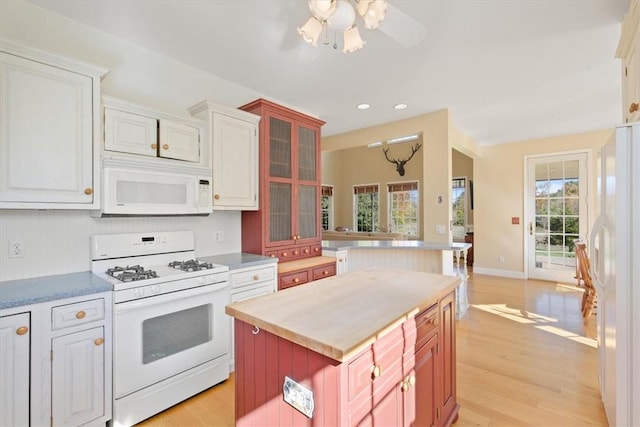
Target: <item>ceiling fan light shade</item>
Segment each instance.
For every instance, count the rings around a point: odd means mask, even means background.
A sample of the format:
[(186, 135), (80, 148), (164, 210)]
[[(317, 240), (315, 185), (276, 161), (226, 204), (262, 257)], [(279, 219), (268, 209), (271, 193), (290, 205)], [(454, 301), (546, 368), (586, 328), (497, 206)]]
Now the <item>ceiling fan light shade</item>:
[(337, 2), (336, 0), (308, 0), (308, 6), (310, 11), (313, 16), (321, 22), (326, 21), (334, 12), (336, 10)]
[(359, 14), (363, 19), (365, 28), (370, 29), (375, 29), (385, 19), (388, 4), (387, 0), (359, 0), (357, 4), (357, 9)]
[(353, 7), (348, 0), (337, 0), (336, 7), (334, 13), (329, 17), (328, 22), (329, 27), (338, 32), (343, 32), (351, 28), (354, 24), (356, 16), (356, 13)]
[(323, 24), (313, 17), (310, 17), (303, 27), (298, 27), (297, 29), (298, 33), (302, 36), (304, 40), (310, 44), (315, 47), (317, 46), (317, 41), (321, 33), (323, 28)]
[(363, 41), (356, 26), (354, 26), (344, 31), (344, 42), (342, 51), (345, 53), (353, 52), (361, 48), (365, 45), (365, 41)]

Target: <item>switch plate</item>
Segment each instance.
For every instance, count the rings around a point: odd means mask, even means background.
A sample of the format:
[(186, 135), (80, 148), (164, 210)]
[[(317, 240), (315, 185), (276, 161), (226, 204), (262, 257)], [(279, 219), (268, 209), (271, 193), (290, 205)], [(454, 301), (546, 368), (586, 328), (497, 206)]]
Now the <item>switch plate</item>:
[(439, 234), (445, 234), (446, 230), (445, 225), (436, 225), (436, 233)]
[(518, 225), (520, 222), (520, 221), (519, 217), (512, 217), (511, 219), (511, 223), (514, 225)]
[(283, 386), (283, 400), (309, 418), (313, 417), (314, 404), (313, 391), (305, 386), (299, 383), (287, 376), (285, 376)]
[(21, 240), (11, 240), (13, 241), (9, 241), (9, 258), (19, 258), (24, 257), (24, 242)]

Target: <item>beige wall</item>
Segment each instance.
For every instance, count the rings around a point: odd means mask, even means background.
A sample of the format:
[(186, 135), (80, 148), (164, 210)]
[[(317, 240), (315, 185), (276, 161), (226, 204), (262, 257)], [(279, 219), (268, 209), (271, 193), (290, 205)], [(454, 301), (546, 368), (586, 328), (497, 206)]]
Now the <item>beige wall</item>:
[[(423, 240), (434, 242), (449, 242), (450, 204), (451, 152), (449, 140), (449, 110), (442, 110), (435, 112), (381, 125), (323, 138), (322, 142), (323, 158), (322, 178), (323, 184), (331, 184), (330, 179), (341, 188), (352, 187), (351, 182), (385, 184), (390, 181), (402, 181), (395, 171), (395, 166), (385, 161), (381, 149), (371, 149), (367, 154), (376, 165), (368, 165), (363, 157), (357, 157), (357, 151), (346, 150), (364, 146), (369, 143), (417, 133), (422, 133), (423, 145), (420, 151), (406, 166), (408, 168), (404, 178), (422, 175), (422, 181), (420, 185), (421, 199), (421, 232)], [(351, 218), (351, 195), (341, 191), (340, 201), (336, 200), (336, 214), (340, 219)], [(400, 151), (409, 151), (408, 144), (391, 145), (391, 154)], [(445, 226), (445, 234), (436, 234), (436, 223)], [(377, 173), (378, 166), (385, 174), (374, 180)], [(352, 169), (354, 164), (362, 165), (359, 172)], [(420, 171), (418, 154), (422, 159), (422, 168)], [(437, 203), (438, 196), (442, 196), (442, 203)], [(335, 225), (345, 225), (336, 221)], [(344, 175), (345, 183), (340, 181)], [(386, 195), (384, 202), (386, 208)]]
[[(380, 226), (382, 231), (386, 231), (389, 223), (387, 215), (387, 184), (391, 183), (415, 181), (419, 182), (419, 193), (422, 193), (422, 159), (425, 147), (421, 148), (405, 166), (405, 176), (399, 175), (394, 164), (388, 162), (385, 158), (382, 147), (367, 148), (366, 145), (332, 152), (325, 152), (322, 159), (323, 163), (323, 170), (322, 181), (323, 185), (334, 185), (334, 226), (347, 226), (354, 229), (353, 206), (353, 185), (378, 184), (380, 189)], [(389, 146), (389, 158), (407, 158), (411, 153), (411, 148), (415, 142), (408, 142)], [(420, 238), (422, 234), (422, 208), (420, 208)]]
[[(577, 151), (586, 151), (590, 153), (590, 184), (588, 226), (590, 230), (594, 220), (596, 165), (598, 149), (613, 137), (614, 129), (602, 131), (483, 147), (482, 155), (476, 158), (474, 164), (474, 216), (475, 220), (474, 233), (474, 271), (492, 274), (519, 276), (525, 274), (525, 265), (524, 234), (525, 230), (524, 193), (524, 164), (526, 156)], [(511, 225), (511, 217), (520, 217), (520, 225)], [(504, 256), (504, 262), (499, 261), (500, 256)]]

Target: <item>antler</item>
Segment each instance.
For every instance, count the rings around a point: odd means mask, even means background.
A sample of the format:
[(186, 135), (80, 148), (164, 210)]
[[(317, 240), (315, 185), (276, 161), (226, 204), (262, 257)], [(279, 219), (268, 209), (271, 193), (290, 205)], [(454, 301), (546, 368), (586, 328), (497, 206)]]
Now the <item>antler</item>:
[(405, 163), (409, 161), (414, 155), (421, 147), (421, 145), (420, 143), (416, 143), (413, 147), (412, 145), (412, 152), (410, 156), (410, 157), (403, 161), (405, 162)]
[(405, 171), (404, 166), (415, 154), (421, 147), (421, 143), (416, 143), (412, 148), (412, 152), (410, 156), (406, 159), (402, 160), (394, 159), (389, 158), (388, 153), (389, 149), (388, 147), (383, 150), (386, 159), (390, 162), (396, 164), (396, 169), (400, 176), (404, 176)]

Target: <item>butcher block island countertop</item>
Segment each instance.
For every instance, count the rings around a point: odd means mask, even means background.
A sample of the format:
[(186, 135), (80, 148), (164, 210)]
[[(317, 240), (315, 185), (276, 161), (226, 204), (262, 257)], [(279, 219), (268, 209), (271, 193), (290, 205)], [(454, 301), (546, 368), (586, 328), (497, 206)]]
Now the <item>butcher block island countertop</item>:
[(236, 426), (360, 426), (364, 425), (415, 426), (448, 426), (457, 419), (458, 408), (455, 390), (455, 308), (454, 291), (460, 281), (458, 277), (399, 269), (368, 269), (331, 277), (263, 296), (230, 304), (226, 308), (227, 313), (235, 318), (236, 390)]
[(347, 360), (390, 330), (434, 303), (440, 298), (452, 292), (459, 282), (457, 277), (403, 270), (385, 269), (371, 269), (328, 278), (261, 297), (238, 302), (226, 307), (226, 313), (235, 318), (331, 358), (341, 362)]

